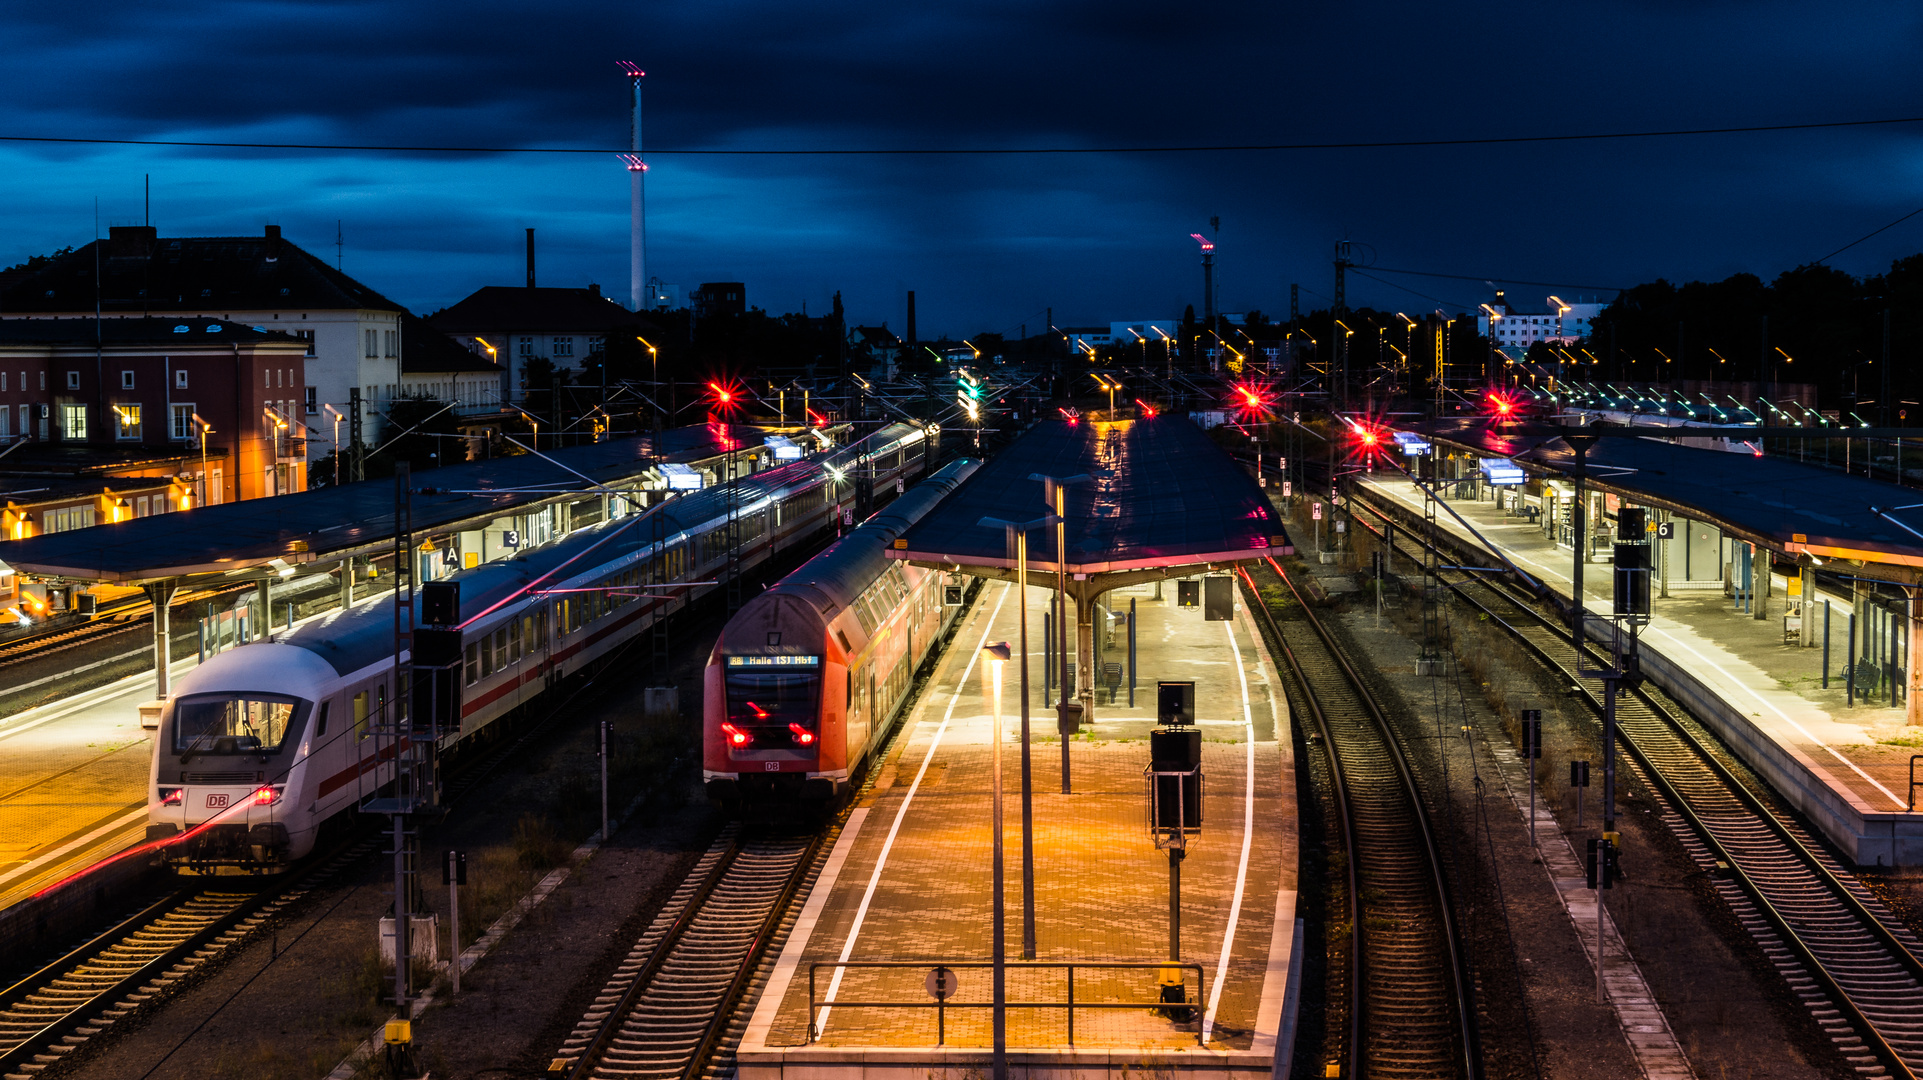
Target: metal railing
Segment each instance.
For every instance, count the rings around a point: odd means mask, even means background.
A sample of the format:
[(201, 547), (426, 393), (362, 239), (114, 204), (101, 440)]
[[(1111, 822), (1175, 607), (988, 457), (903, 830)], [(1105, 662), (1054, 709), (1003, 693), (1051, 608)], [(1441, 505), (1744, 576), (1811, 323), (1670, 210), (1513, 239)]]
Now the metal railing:
[[(1065, 1009), (1067, 1013), (1067, 1043), (1074, 1046), (1074, 1022), (1076, 1009), (1202, 1009), (1201, 997), (1205, 982), (1203, 964), (1186, 962), (1067, 962), (1009, 961), (1003, 965), (1005, 971), (1063, 970), (1067, 972), (1065, 1001), (1004, 1001), (1002, 1009)], [(937, 1016), (937, 1045), (945, 1045), (945, 1014), (948, 1009), (995, 1009), (994, 1001), (949, 1002), (945, 997), (929, 1001), (820, 1001), (817, 994), (817, 974), (820, 969), (904, 969), (928, 971), (966, 969), (991, 970), (996, 966), (990, 961), (932, 963), (924, 961), (850, 961), (811, 963), (809, 972), (808, 1043), (814, 1043), (821, 1035), (816, 1022), (820, 1010), (834, 1008), (895, 1009), (933, 1009)], [(1075, 977), (1077, 970), (1159, 970), (1171, 967), (1196, 974), (1197, 1001), (1191, 1002), (1139, 1001), (1094, 1002), (1075, 1000)], [(1196, 1029), (1197, 1046), (1206, 1046), (1200, 1022)]]

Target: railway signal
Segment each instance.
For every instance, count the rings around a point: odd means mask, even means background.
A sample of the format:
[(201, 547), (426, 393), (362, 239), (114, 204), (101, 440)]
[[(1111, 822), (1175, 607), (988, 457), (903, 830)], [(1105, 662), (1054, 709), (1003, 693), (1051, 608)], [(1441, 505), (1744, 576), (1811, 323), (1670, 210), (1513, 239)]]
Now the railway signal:
[(1146, 770), (1149, 831), (1157, 848), (1169, 852), (1169, 966), (1160, 970), (1160, 998), (1165, 1016), (1178, 1023), (1190, 1020), (1194, 1008), (1187, 1006), (1181, 968), (1172, 966), (1180, 961), (1181, 867), (1190, 838), (1199, 836), (1202, 820), (1201, 732), (1193, 723), (1193, 682), (1160, 682), (1158, 686), (1158, 728), (1150, 732), (1150, 762)]
[(1585, 790), (1589, 785), (1589, 762), (1585, 760), (1571, 760), (1569, 764), (1570, 768), (1570, 777), (1569, 786), (1577, 793), (1578, 827), (1582, 829), (1585, 800)]
[(443, 879), (449, 890), (450, 934), (450, 956), (449, 965), (452, 983), (452, 992), (457, 995), (460, 991), (461, 968), (460, 963), (461, 948), (460, 943), (458, 887), (467, 883), (466, 852), (450, 849), (444, 852)]

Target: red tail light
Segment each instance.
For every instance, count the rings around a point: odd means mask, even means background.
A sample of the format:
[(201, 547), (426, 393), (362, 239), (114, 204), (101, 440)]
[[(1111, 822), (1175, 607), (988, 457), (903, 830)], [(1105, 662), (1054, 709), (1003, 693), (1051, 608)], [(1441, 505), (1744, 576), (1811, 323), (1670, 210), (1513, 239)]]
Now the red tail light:
[(164, 787), (158, 789), (161, 805), (168, 806), (183, 804), (184, 799), (184, 788), (168, 788)]
[(280, 798), (280, 792), (274, 786), (263, 786), (253, 794), (252, 799), (258, 805), (269, 805), (274, 803)]
[(805, 746), (810, 745), (815, 741), (816, 737), (814, 733), (804, 728), (798, 723), (790, 723), (789, 727), (797, 743)]
[(750, 740), (750, 736), (730, 723), (723, 722), (722, 727), (724, 735), (731, 746), (740, 747), (747, 745)]

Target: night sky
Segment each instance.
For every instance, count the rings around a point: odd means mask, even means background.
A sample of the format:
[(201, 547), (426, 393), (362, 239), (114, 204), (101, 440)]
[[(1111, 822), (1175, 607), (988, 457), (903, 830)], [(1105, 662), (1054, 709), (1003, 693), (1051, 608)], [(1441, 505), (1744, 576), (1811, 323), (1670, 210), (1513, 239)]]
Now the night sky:
[[(1767, 280), (1923, 206), (1923, 124), (1772, 133), (1467, 147), (1154, 154), (764, 157), (671, 155), (670, 149), (1091, 147), (1411, 140), (1781, 124), (1923, 116), (1915, 63), (1923, 11), (1899, 3), (1199, 4), (977, 0), (965, 4), (613, 3), (109, 3), (9, 5), (0, 17), (0, 135), (418, 145), (623, 148), (629, 131), (621, 59), (646, 68), (650, 274), (686, 289), (708, 280), (745, 280), (750, 302), (773, 312), (824, 311), (838, 288), (853, 320), (902, 327), (904, 290), (917, 290), (921, 334), (1037, 331), (1049, 306), (1059, 326), (1178, 315), (1202, 296), (1194, 233), (1218, 215), (1222, 307), (1287, 317), (1289, 283), (1300, 282), (1304, 310), (1328, 306), (1331, 244), (1346, 236), (1377, 266), (1557, 283), (1510, 287), (1512, 300), (1595, 295), (1583, 288), (1756, 273)], [(153, 218), (162, 235), (251, 235), (270, 222), (331, 261), (340, 220), (348, 272), (422, 314), (489, 284), (521, 284), (523, 228), (538, 228), (541, 285), (588, 285), (627, 297), (628, 183), (613, 154), (447, 154), (0, 144), (0, 267), (92, 238), (96, 226), (142, 221), (142, 174), (152, 173)], [(1410, 311), (1471, 308), (1492, 294), (1484, 282), (1383, 275), (1351, 278), (1349, 303)], [(1860, 276), (1923, 248), (1923, 215), (1839, 255), (1833, 264)]]

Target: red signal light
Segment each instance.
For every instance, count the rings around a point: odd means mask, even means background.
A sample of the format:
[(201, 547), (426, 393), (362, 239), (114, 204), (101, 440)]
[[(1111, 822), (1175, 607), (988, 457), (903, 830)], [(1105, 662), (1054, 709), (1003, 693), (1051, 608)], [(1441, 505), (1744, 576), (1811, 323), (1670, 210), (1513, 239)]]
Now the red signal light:
[(1497, 394), (1491, 393), (1488, 397), (1493, 411), (1500, 416), (1508, 416), (1513, 414), (1516, 407), (1515, 403)]
[(1378, 434), (1372, 430), (1365, 429), (1360, 432), (1360, 438), (1363, 445), (1370, 447), (1376, 446), (1379, 440)]

